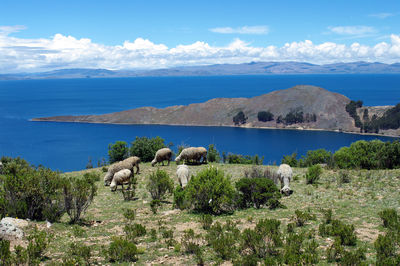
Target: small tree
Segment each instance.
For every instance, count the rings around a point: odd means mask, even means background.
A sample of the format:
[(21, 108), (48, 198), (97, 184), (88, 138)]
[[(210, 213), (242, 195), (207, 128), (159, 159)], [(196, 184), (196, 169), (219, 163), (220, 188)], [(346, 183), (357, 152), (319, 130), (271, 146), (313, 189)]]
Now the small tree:
[(315, 184), (319, 179), (322, 172), (322, 167), (319, 165), (314, 165), (309, 167), (307, 172), (306, 175), (306, 184)]
[(132, 142), (132, 145), (130, 149), (130, 155), (132, 156), (136, 156), (140, 157), (142, 162), (149, 162), (153, 160), (155, 154), (159, 149), (167, 147), (164, 143), (164, 139), (158, 136), (154, 138), (140, 137), (136, 137), (135, 141)]
[(233, 118), (233, 121), (235, 125), (239, 125), (244, 124), (247, 122), (247, 118), (244, 113), (243, 111), (239, 111)]
[(147, 186), (147, 188), (150, 193), (153, 200), (162, 200), (167, 192), (172, 193), (173, 191), (173, 182), (171, 178), (168, 175), (166, 171), (157, 169), (157, 171), (150, 174), (149, 179)]
[(219, 153), (216, 149), (214, 144), (210, 144), (208, 148), (207, 157), (207, 161), (210, 162), (220, 162), (221, 160), (220, 154)]
[(113, 144), (109, 144), (108, 148), (109, 162), (112, 163), (119, 161), (121, 161), (128, 157), (128, 147), (126, 142), (124, 141), (117, 141), (117, 142)]
[(70, 223), (77, 223), (82, 215), (90, 205), (97, 191), (97, 187), (94, 181), (98, 181), (98, 176), (94, 174), (86, 173), (83, 178), (81, 178), (74, 176), (69, 177), (68, 182), (65, 183), (64, 188), (65, 207), (67, 212), (70, 217)]
[(267, 111), (260, 111), (257, 116), (259, 121), (264, 122), (272, 121), (274, 119), (274, 115), (271, 112)]
[(279, 190), (273, 181), (269, 179), (262, 177), (258, 177), (254, 178), (243, 178), (239, 180), (236, 184), (236, 188), (239, 193), (239, 200), (238, 205), (244, 208), (253, 207), (259, 208), (263, 205), (268, 205), (272, 208), (276, 208), (280, 205), (279, 200), (281, 197)]

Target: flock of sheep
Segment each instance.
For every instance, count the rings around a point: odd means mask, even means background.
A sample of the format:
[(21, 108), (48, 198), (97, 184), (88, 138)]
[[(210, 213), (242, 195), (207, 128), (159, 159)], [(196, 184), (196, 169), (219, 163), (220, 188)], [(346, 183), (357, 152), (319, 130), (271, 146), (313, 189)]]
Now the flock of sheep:
[[(132, 156), (122, 161), (111, 164), (104, 178), (104, 186), (110, 186), (111, 191), (115, 191), (118, 185), (121, 185), (123, 190), (123, 185), (128, 183), (130, 188), (130, 181), (134, 174), (134, 168), (136, 168), (136, 174), (138, 174), (140, 170), (139, 166), (140, 158), (136, 156)], [(180, 154), (176, 157), (175, 162), (184, 162), (207, 163), (207, 150), (203, 147), (190, 147), (182, 150)], [(289, 185), (293, 174), (293, 172), (290, 166), (286, 164), (281, 164), (278, 169), (277, 173), (281, 183), (281, 192), (286, 195), (290, 195), (293, 191), (291, 190)], [(151, 163), (153, 167), (158, 163), (164, 165), (164, 161), (167, 161), (169, 166), (173, 152), (168, 148), (162, 148), (157, 151)], [(188, 166), (184, 164), (182, 165), (178, 165), (176, 173), (179, 182), (182, 188), (185, 188), (190, 179)]]

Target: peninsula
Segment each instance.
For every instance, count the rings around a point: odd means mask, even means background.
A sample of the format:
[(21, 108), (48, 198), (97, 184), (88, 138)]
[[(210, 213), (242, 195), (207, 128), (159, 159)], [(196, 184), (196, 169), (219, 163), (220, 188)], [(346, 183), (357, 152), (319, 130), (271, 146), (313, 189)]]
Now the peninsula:
[[(133, 124), (185, 125), (190, 126), (236, 126), (252, 128), (284, 128), (318, 130), (326, 130), (359, 133), (363, 131), (355, 121), (354, 114), (350, 115), (348, 107), (353, 102), (345, 96), (316, 86), (299, 85), (288, 89), (275, 91), (263, 95), (250, 98), (217, 98), (201, 103), (172, 106), (164, 108), (144, 107), (118, 112), (100, 115), (62, 116), (35, 118), (31, 121), (77, 122), (84, 123)], [(395, 108), (391, 106), (379, 106), (369, 107), (357, 106), (355, 110), (362, 123), (367, 123), (373, 119), (377, 120), (385, 115), (387, 111)], [(391, 136), (400, 136), (400, 129), (378, 129), (379, 134)]]

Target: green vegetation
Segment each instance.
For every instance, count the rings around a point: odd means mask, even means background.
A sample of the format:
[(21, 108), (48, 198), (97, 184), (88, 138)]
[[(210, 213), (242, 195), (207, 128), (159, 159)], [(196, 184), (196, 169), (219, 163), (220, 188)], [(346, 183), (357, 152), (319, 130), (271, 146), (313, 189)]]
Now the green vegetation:
[(159, 149), (167, 147), (166, 146), (164, 142), (164, 141), (165, 140), (158, 136), (157, 136), (153, 138), (141, 137), (136, 137), (135, 141), (133, 141), (131, 146), (130, 149), (130, 155), (133, 156), (138, 156), (141, 160), (143, 162), (149, 162), (153, 160), (155, 154)]
[(155, 173), (154, 171), (148, 178), (147, 188), (150, 193), (153, 200), (163, 200), (167, 192), (172, 193), (173, 191), (173, 180), (171, 179), (166, 171), (157, 169)]
[(292, 110), (283, 117), (284, 116), (278, 116), (277, 121), (277, 123), (282, 123), (286, 125), (290, 125), (300, 123), (306, 123), (315, 122), (317, 121), (317, 117), (316, 114), (313, 114), (307, 113), (304, 115), (303, 111), (300, 109), (294, 109), (296, 110)]
[[(386, 111), (382, 117), (378, 118), (374, 115), (371, 120), (367, 119), (364, 118), (363, 129), (364, 132), (369, 133), (377, 133), (380, 131), (378, 130), (396, 129), (400, 128), (400, 103), (394, 107)], [(368, 114), (367, 112), (367, 116), (368, 118)]]
[[(110, 164), (116, 162), (121, 161), (127, 158), (129, 154), (129, 151), (127, 143), (124, 141), (115, 141), (117, 142), (113, 144), (109, 144), (108, 148), (108, 152), (109, 160)], [(91, 166), (91, 161), (90, 164)]]
[(362, 126), (362, 123), (359, 116), (358, 116), (357, 112), (357, 108), (361, 108), (363, 104), (363, 102), (361, 101), (353, 101), (354, 100), (350, 101), (346, 106), (346, 110), (349, 114), (354, 120), (355, 122), (355, 126), (359, 128), (363, 127)]
[(228, 153), (228, 154), (225, 160), (223, 161), (229, 164), (249, 164), (262, 165), (263, 163), (264, 157), (261, 157), (261, 158), (257, 155), (252, 156), (248, 155), (242, 155), (238, 154)]
[(219, 153), (215, 147), (215, 145), (214, 144), (210, 144), (208, 148), (207, 155), (207, 161), (210, 162), (220, 162), (221, 160), (220, 154)]
[(274, 115), (271, 112), (267, 111), (259, 111), (257, 115), (258, 121), (265, 122), (272, 121), (274, 119)]
[(247, 122), (248, 117), (246, 116), (245, 115), (243, 111), (239, 111), (233, 118), (233, 122), (235, 125), (239, 125), (244, 124)]
[(322, 167), (319, 165), (315, 165), (308, 167), (308, 169), (305, 177), (306, 179), (306, 184), (314, 184), (319, 180), (320, 176), (322, 173)]

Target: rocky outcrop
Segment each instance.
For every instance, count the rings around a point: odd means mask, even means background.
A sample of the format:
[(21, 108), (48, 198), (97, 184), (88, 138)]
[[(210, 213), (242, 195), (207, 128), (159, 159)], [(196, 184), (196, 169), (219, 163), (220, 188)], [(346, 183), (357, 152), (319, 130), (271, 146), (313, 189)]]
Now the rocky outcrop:
[(22, 228), (28, 226), (28, 222), (24, 220), (20, 219), (17, 219), (9, 217), (4, 217), (0, 222), (0, 239), (12, 240), (15, 239), (21, 239), (24, 235)]

